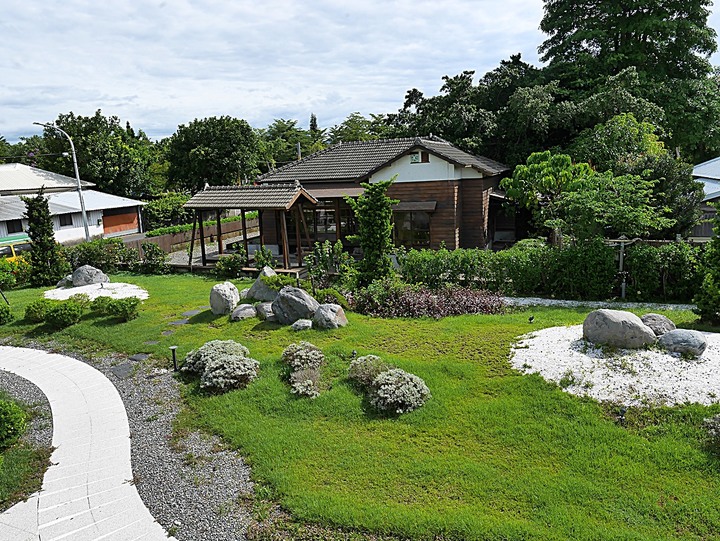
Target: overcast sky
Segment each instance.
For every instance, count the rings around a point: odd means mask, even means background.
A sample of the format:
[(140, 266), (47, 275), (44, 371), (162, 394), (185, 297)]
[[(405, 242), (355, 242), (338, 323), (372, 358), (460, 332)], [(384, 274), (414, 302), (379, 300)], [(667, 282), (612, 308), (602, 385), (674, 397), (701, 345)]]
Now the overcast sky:
[[(317, 115), (320, 127), (333, 126), (355, 111), (365, 114), (394, 112), (401, 107), (406, 90), (415, 87), (432, 96), (438, 92), (442, 76), (474, 69), (479, 76), (498, 65), (499, 61), (519, 52), (526, 61), (539, 65), (537, 47), (545, 39), (538, 28), (542, 15), (542, 0), (362, 0), (350, 1), (233, 0), (161, 1), (3, 0), (0, 22), (0, 134), (13, 143), (20, 137), (41, 133), (32, 121), (51, 122), (61, 113), (116, 115), (156, 139), (173, 134), (179, 124), (214, 115), (228, 115), (246, 119), (253, 127), (265, 127), (277, 118), (296, 119), (306, 129), (311, 112)], [(711, 15), (710, 26), (720, 31), (720, 14)], [(711, 62), (720, 64), (717, 53)]]

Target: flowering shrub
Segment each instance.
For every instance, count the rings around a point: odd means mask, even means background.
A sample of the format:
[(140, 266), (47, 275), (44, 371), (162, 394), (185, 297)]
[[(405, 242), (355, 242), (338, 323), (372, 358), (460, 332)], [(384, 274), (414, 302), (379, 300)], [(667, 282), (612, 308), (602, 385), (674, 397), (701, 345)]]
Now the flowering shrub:
[(320, 374), (317, 368), (309, 368), (293, 372), (290, 376), (290, 383), (292, 392), (301, 396), (306, 396), (312, 398), (319, 396), (320, 392), (319, 386)]
[(373, 382), (379, 374), (388, 370), (394, 367), (385, 362), (379, 357), (375, 355), (366, 355), (358, 358), (352, 361), (349, 367), (348, 374), (348, 378), (364, 388), (370, 388)]
[(214, 360), (222, 361), (237, 357), (249, 357), (249, 350), (243, 345), (232, 340), (214, 340), (204, 344), (199, 348), (188, 353), (182, 367), (182, 371), (200, 374), (204, 372), (209, 361)]
[(243, 388), (256, 378), (259, 367), (258, 361), (247, 356), (231, 355), (222, 355), (207, 360), (204, 371), (201, 377), (200, 384), (200, 388), (209, 388), (217, 391), (224, 392), (230, 390)]
[(400, 414), (409, 412), (422, 406), (431, 396), (430, 391), (422, 379), (415, 375), (408, 373), (403, 370), (395, 368), (381, 373), (374, 379), (370, 392), (370, 402), (376, 408), (382, 411)]
[(282, 353), (282, 361), (290, 366), (291, 370), (295, 372), (307, 369), (318, 369), (324, 360), (324, 355), (321, 350), (309, 342), (301, 341), (302, 342), (290, 344)]
[(375, 281), (368, 287), (357, 292), (353, 300), (355, 310), (366, 315), (389, 318), (402, 317), (414, 318), (423, 317), (439, 318), (467, 314), (496, 314), (505, 312), (502, 298), (499, 294), (483, 290), (472, 289), (455, 286), (449, 286), (436, 290), (420, 285), (409, 285), (393, 280)]
[(720, 443), (720, 413), (710, 418), (706, 418), (703, 423), (704, 427), (707, 431), (708, 436), (712, 442), (716, 444)]
[(0, 400), (0, 449), (3, 449), (13, 444), (24, 431), (26, 426), (25, 414), (19, 406), (13, 402), (5, 400)]

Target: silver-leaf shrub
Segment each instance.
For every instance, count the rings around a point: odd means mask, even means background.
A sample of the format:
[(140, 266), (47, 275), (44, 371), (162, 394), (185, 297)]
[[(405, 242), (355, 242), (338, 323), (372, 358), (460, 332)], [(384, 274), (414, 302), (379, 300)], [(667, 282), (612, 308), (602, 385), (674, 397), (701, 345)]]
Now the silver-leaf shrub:
[(371, 404), (379, 410), (399, 414), (410, 412), (422, 406), (431, 396), (430, 391), (422, 379), (401, 369), (395, 368), (381, 373), (374, 379), (369, 394)]
[(282, 361), (290, 366), (293, 372), (312, 368), (316, 369), (320, 367), (324, 360), (324, 355), (321, 350), (309, 342), (301, 341), (302, 342), (290, 344), (282, 353)]
[(375, 379), (379, 374), (388, 370), (394, 367), (383, 361), (379, 356), (373, 355), (366, 355), (357, 358), (351, 362), (348, 371), (348, 378), (364, 388), (369, 388)]
[(290, 376), (290, 383), (292, 392), (301, 396), (306, 396), (312, 398), (316, 398), (320, 393), (319, 385), (320, 373), (317, 368), (310, 368), (293, 372)]
[(210, 388), (217, 391), (224, 392), (230, 390), (243, 388), (256, 378), (259, 367), (258, 361), (247, 356), (231, 355), (225, 355), (220, 357), (209, 359), (206, 364), (205, 369), (201, 377), (200, 384), (200, 388)]
[(714, 416), (709, 418), (705, 418), (703, 424), (709, 438), (713, 443), (720, 443), (720, 414)]
[(183, 371), (199, 374), (203, 374), (209, 361), (215, 359), (223, 359), (235, 357), (249, 357), (249, 350), (243, 345), (232, 340), (214, 340), (206, 343), (199, 348), (188, 353), (182, 368)]

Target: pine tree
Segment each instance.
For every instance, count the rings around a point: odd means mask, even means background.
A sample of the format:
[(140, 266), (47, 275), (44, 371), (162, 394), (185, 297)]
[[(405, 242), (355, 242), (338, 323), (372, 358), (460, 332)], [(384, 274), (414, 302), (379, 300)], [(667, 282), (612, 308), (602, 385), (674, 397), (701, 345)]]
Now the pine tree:
[(44, 188), (34, 197), (21, 197), (26, 207), (24, 218), (29, 222), (28, 234), (31, 241), (31, 249), (29, 253), (29, 262), (31, 267), (29, 281), (32, 286), (36, 287), (53, 285), (69, 272), (69, 266), (60, 252), (59, 246), (55, 240), (53, 223), (49, 208), (48, 200), (44, 195)]

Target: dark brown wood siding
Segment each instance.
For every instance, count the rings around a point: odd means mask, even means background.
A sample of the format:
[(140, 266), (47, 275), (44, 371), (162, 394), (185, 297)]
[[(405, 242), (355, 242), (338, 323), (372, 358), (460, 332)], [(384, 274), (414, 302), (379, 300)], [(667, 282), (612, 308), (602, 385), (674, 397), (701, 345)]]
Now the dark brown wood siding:
[(430, 248), (439, 249), (443, 241), (447, 249), (454, 249), (459, 246), (460, 234), (460, 226), (461, 194), (460, 183), (465, 181), (447, 180), (449, 181), (434, 181), (395, 183), (390, 186), (388, 193), (390, 197), (404, 202), (437, 201), (436, 210), (431, 214), (430, 223)]
[(460, 245), (463, 248), (485, 248), (487, 241), (488, 216), (490, 193), (490, 189), (487, 185), (484, 179), (462, 179), (462, 192), (461, 232)]

